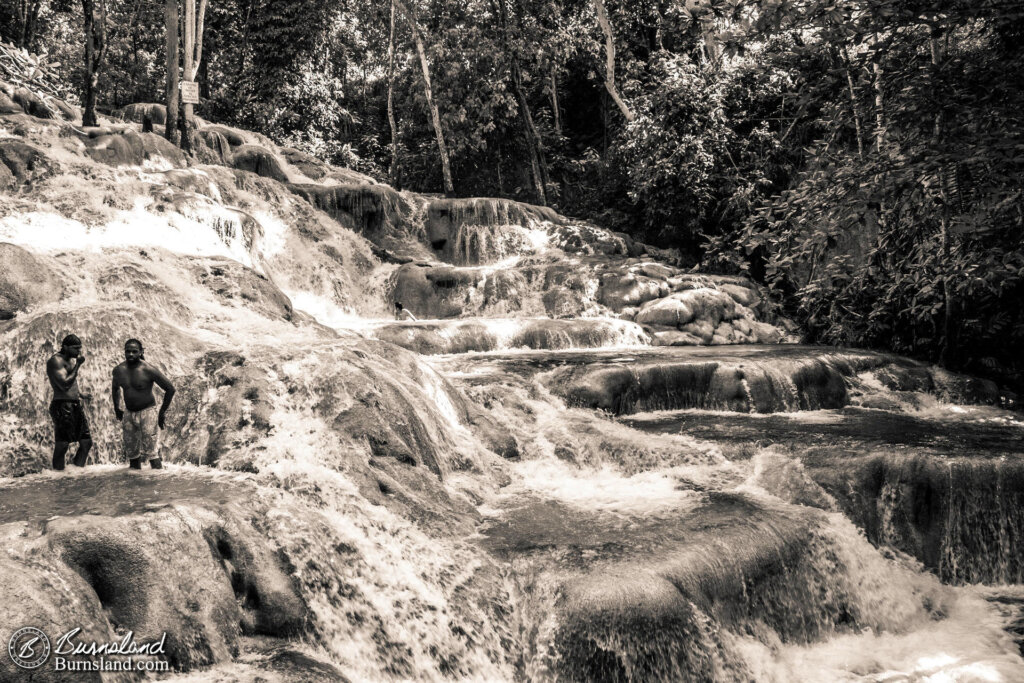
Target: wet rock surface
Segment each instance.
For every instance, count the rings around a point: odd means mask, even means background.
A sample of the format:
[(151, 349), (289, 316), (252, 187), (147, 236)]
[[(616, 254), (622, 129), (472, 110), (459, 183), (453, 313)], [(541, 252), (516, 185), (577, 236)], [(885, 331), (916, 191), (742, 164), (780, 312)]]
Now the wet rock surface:
[[(158, 113), (143, 105), (82, 136), (63, 123), (14, 112), (0, 122), (46, 162), (0, 178), (12, 200), (0, 214), (0, 235), (19, 244), (4, 254), (12, 319), (0, 323), (0, 531), (9, 551), (0, 562), (0, 589), (13, 598), (0, 611), (6, 621), (87, 622), (90, 636), (168, 632), (168, 658), (184, 680), (838, 680), (845, 676), (922, 678), (961, 665), (1011, 678), (1024, 664), (996, 616), (970, 589), (943, 587), (913, 557), (950, 582), (1021, 580), (1017, 431), (993, 405), (1007, 399), (998, 387), (885, 354), (780, 344), (797, 330), (774, 312), (762, 288), (741, 278), (689, 272), (677, 255), (544, 208), (498, 199), (445, 199), (397, 191), (249, 132), (202, 122), (196, 159), (177, 158), (165, 139), (130, 120)], [(107, 400), (87, 400), (99, 467), (48, 474), (49, 390), (39, 366), (67, 330), (84, 337), (88, 356), (80, 386), (102, 398), (127, 336), (138, 337), (178, 389), (162, 439), (163, 471), (126, 472)], [(388, 321), (396, 299), (425, 321)]]
[(165, 639), (165, 657), (175, 669), (185, 670), (230, 659), (237, 651), (240, 633), (260, 633), (281, 637), (293, 636), (304, 628), (306, 608), (281, 562), (266, 546), (266, 539), (253, 527), (239, 505), (252, 496), (254, 486), (243, 481), (169, 471), (138, 473), (125, 470), (2, 484), (0, 527), (17, 539), (9, 552), (14, 562), (37, 563), (41, 552), (56, 576), (78, 575), (70, 584), (73, 594), (52, 593), (32, 584), (35, 573), (0, 571), (5, 593), (30, 592), (30, 601), (51, 600), (51, 635), (78, 625), (102, 643), (116, 640), (113, 634), (133, 630), (138, 643)]

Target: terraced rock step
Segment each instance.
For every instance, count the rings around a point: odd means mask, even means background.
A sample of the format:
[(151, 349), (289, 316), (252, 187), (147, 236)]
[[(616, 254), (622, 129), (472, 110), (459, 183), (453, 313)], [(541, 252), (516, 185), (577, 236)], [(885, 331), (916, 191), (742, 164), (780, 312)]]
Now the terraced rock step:
[(438, 368), (465, 383), (480, 384), (505, 375), (539, 381), (572, 406), (597, 409), (619, 415), (646, 411), (697, 408), (764, 413), (839, 408), (851, 403), (847, 382), (860, 373), (873, 373), (877, 382), (888, 385), (892, 391), (930, 391), (964, 403), (998, 403), (1000, 394), (994, 384), (960, 376), (901, 357), (867, 351), (796, 345), (734, 345), (722, 347), (674, 347), (627, 350), (507, 353), (433, 361)]
[(200, 501), (212, 505), (244, 500), (250, 487), (225, 476), (174, 474), (144, 470), (140, 472), (121, 468), (103, 467), (98, 471), (91, 467), (82, 473), (72, 470), (68, 474), (42, 478), (0, 480), (0, 525), (18, 522), (34, 524), (57, 517), (71, 517), (83, 515), (99, 515), (115, 517), (151, 511), (179, 503)]
[[(624, 423), (648, 433), (683, 434), (747, 450), (771, 449), (755, 455), (759, 485), (782, 498), (809, 505), (839, 509), (862, 529), (874, 545), (894, 547), (918, 559), (948, 583), (1024, 584), (1024, 562), (1019, 551), (1024, 535), (1024, 420), (996, 409), (937, 405), (928, 413), (900, 414), (862, 408), (760, 416), (687, 411), (623, 418)], [(798, 461), (809, 486), (802, 489), (794, 487), (794, 460)], [(823, 491), (814, 496), (815, 482)]]
[(585, 681), (604, 680), (745, 681), (753, 678), (738, 642), (739, 634), (771, 632), (783, 642), (809, 643), (842, 631), (857, 631), (864, 628), (900, 630), (930, 620), (922, 596), (907, 593), (889, 597), (894, 603), (881, 610), (873, 590), (880, 578), (857, 560), (857, 535), (831, 526), (827, 517), (812, 509), (773, 505), (729, 493), (697, 496), (692, 506), (645, 515), (602, 514), (542, 501), (512, 505), (483, 529), (483, 545), (520, 569), (520, 575), (535, 576), (522, 603), (538, 605), (530, 624), (539, 641), (526, 651), (540, 653), (526, 665), (540, 671), (550, 666), (561, 680)]
[(892, 357), (866, 352), (838, 352), (831, 348), (788, 345), (762, 346), (737, 346), (723, 347), (678, 347), (629, 351), (607, 351), (504, 355), (440, 362), (438, 366), (452, 370), (465, 381), (476, 382), (501, 374), (532, 376), (571, 405), (599, 409), (616, 414), (684, 408), (710, 408), (748, 412), (771, 412), (844, 406), (849, 400), (844, 378), (895, 361)]
[[(296, 635), (305, 627), (307, 607), (268, 540), (250, 523), (247, 509), (253, 500), (254, 486), (234, 477), (168, 471), (140, 472), (109, 471), (2, 483), (0, 489), (0, 531), (8, 550), (0, 562), (0, 591), (10, 598), (0, 603), (0, 636), (6, 641), (17, 626), (31, 624), (54, 636), (77, 626), (83, 627), (82, 641), (112, 642), (120, 639), (114, 629), (133, 630), (138, 643), (159, 640), (165, 632), (165, 656), (173, 668), (185, 670), (231, 659), (238, 649), (238, 639), (243, 633), (286, 637)], [(6, 658), (0, 659), (0, 680), (14, 680), (13, 664)], [(69, 680), (101, 681), (100, 672), (75, 673)], [(37, 680), (65, 680), (64, 673), (46, 669)]]
[(643, 346), (651, 344), (651, 337), (642, 327), (632, 322), (611, 318), (600, 318), (561, 320), (542, 318), (438, 320), (392, 323), (373, 326), (367, 330), (368, 336), (395, 344), (422, 354), (431, 355), (515, 349), (519, 348), (556, 350), (575, 348), (595, 348), (625, 346)]

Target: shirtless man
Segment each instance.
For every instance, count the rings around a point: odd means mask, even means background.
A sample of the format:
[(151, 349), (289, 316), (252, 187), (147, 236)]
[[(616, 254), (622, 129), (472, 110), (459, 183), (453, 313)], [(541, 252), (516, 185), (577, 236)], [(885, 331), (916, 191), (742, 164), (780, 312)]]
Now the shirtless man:
[(81, 403), (82, 398), (91, 398), (88, 394), (81, 393), (77, 385), (78, 373), (85, 360), (80, 339), (75, 334), (69, 334), (62, 341), (61, 349), (48, 360), (46, 368), (48, 378), (53, 391), (53, 398), (49, 407), (49, 412), (54, 425), (55, 443), (52, 459), (53, 470), (65, 470), (65, 457), (70, 444), (77, 441), (78, 447), (74, 460), (76, 466), (82, 467), (86, 465), (92, 441), (87, 418)]
[[(125, 344), (125, 361), (114, 368), (112, 375), (112, 398), (116, 419), (122, 422), (124, 452), (132, 469), (141, 469), (141, 459), (149, 460), (152, 469), (162, 469), (162, 460), (157, 456), (158, 442), (158, 429), (164, 429), (166, 411), (175, 393), (175, 388), (159, 370), (145, 361), (142, 343), (136, 339), (129, 339)], [(164, 391), (161, 406), (157, 412), (153, 389), (154, 383)], [(123, 391), (125, 410), (121, 409), (120, 396)]]

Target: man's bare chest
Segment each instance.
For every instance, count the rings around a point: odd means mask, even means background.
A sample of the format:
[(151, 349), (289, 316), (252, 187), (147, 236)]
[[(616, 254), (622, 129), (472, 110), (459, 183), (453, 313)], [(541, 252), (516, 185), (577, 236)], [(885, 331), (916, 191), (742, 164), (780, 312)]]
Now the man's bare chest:
[(120, 384), (126, 388), (137, 391), (146, 391), (152, 388), (153, 381), (149, 375), (145, 370), (140, 369), (138, 370), (127, 370), (122, 373), (120, 380)]

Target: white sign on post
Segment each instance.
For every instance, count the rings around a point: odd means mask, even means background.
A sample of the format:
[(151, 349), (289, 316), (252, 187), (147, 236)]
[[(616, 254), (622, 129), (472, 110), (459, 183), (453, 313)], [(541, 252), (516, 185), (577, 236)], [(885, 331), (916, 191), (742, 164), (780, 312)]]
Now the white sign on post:
[(181, 100), (183, 104), (197, 104), (200, 102), (199, 95), (199, 84), (194, 81), (180, 81)]

